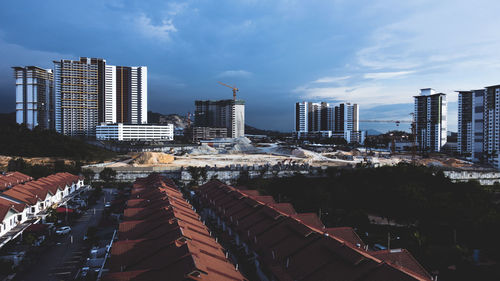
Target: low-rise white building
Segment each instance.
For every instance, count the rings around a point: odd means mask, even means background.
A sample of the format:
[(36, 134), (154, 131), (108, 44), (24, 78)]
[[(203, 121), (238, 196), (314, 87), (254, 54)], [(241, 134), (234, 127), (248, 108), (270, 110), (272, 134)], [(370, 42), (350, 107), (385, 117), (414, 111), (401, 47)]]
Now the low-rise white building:
[(121, 123), (113, 124), (104, 124), (104, 123), (96, 127), (96, 138), (99, 140), (111, 140), (126, 141), (149, 140), (159, 140), (172, 141), (174, 137), (174, 128), (173, 124), (161, 125), (133, 124), (125, 124)]

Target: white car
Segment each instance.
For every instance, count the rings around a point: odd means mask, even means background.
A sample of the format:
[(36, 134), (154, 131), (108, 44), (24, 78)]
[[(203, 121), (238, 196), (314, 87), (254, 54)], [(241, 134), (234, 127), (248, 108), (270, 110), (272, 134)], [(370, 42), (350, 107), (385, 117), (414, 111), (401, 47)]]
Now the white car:
[(71, 227), (67, 226), (63, 226), (63, 227), (58, 228), (55, 233), (59, 235), (62, 235), (67, 234), (71, 232)]

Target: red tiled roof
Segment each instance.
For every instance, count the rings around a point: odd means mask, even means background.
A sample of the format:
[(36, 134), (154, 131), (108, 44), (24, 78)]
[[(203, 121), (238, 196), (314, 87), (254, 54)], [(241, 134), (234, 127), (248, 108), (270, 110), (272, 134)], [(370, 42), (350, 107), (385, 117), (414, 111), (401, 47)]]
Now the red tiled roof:
[(29, 205), (36, 205), (38, 201), (38, 198), (34, 195), (30, 193), (23, 190), (22, 191), (22, 186), (19, 185), (14, 188), (7, 190), (2, 193), (2, 195), (6, 195), (10, 197), (23, 202)]
[(15, 171), (13, 172), (9, 172), (3, 175), (0, 175), (0, 190), (4, 190), (8, 187), (12, 187), (18, 184), (24, 183), (33, 180), (33, 178), (20, 172)]
[(276, 280), (430, 280), (429, 273), (423, 274), (412, 266), (399, 265), (377, 258), (369, 252), (356, 246), (357, 243), (364, 246), (361, 240), (351, 228), (340, 228), (326, 229), (315, 213), (297, 214), (291, 206), (280, 205), (269, 199), (258, 200), (262, 196), (256, 196), (255, 193), (236, 189), (217, 181), (211, 181), (197, 189), (198, 196), (203, 204), (214, 211), (230, 227), (239, 234), (239, 238), (258, 254), (262, 266), (266, 268)]
[(119, 225), (118, 240), (112, 247), (109, 265), (110, 272), (104, 276), (103, 280), (159, 280), (167, 278), (171, 280), (246, 280), (241, 274), (229, 261), (226, 257), (222, 247), (211, 237), (208, 229), (200, 219), (199, 215), (195, 213), (191, 205), (185, 201), (173, 182), (156, 174), (152, 174), (146, 178), (137, 179), (133, 185), (130, 198), (127, 202), (124, 212), (124, 221)]
[(364, 248), (365, 248), (365, 244), (364, 243), (354, 230), (353, 228), (349, 227), (336, 227), (334, 228), (327, 228), (326, 231), (328, 234), (334, 236), (343, 240), (350, 243), (355, 246), (359, 245), (359, 247)]
[[(29, 205), (35, 205), (40, 200), (44, 201), (47, 196), (47, 192), (53, 195), (57, 193), (57, 190), (65, 187), (66, 185), (70, 185), (74, 183), (79, 180), (79, 177), (68, 173), (58, 173), (46, 177), (35, 180), (29, 181), (23, 184), (16, 185), (10, 189), (4, 191), (2, 194), (23, 202)], [(21, 177), (24, 175), (15, 171), (15, 177)]]
[(300, 221), (304, 224), (308, 226), (313, 227), (317, 229), (324, 229), (325, 227), (324, 225), (319, 218), (315, 213), (299, 213), (291, 216)]
[(370, 253), (374, 256), (385, 261), (386, 262), (396, 266), (407, 268), (421, 275), (430, 278), (432, 277), (429, 274), (415, 259), (406, 249), (393, 249), (391, 250), (384, 250), (372, 252)]
[(25, 209), (26, 205), (22, 203), (17, 203), (13, 201), (4, 198), (0, 198), (0, 205), (4, 206), (4, 208), (6, 207), (7, 209), (3, 209), (2, 211), (6, 213), (1, 214), (0, 212), (0, 217), (2, 221), (10, 208), (18, 212), (22, 212)]
[(0, 221), (4, 222), (2, 221), (6, 218), (5, 217), (10, 209), (12, 208), (11, 205), (5, 204), (1, 202), (0, 203)]

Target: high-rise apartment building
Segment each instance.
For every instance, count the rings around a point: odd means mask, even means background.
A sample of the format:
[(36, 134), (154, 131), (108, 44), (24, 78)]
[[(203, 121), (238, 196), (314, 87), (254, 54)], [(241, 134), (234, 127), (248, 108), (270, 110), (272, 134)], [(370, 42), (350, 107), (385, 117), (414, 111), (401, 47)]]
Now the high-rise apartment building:
[(298, 138), (300, 138), (308, 134), (309, 128), (308, 123), (309, 125), (309, 111), (308, 104), (310, 103), (303, 101), (305, 102), (297, 102), (295, 108), (295, 134), (296, 132)]
[(483, 155), (484, 127), (484, 119), (483, 115), (484, 111), (484, 100), (485, 92), (484, 88), (479, 90), (463, 91), (458, 91), (458, 127), (457, 150), (458, 153), (474, 161), (478, 161), (482, 160)]
[(227, 128), (227, 135), (231, 138), (243, 137), (245, 133), (245, 102), (242, 100), (221, 100), (217, 101), (195, 101), (195, 127)]
[(421, 151), (428, 151), (439, 152), (447, 140), (447, 108), (446, 95), (442, 93), (436, 93), (434, 89), (427, 88), (425, 89), (421, 89), (420, 96), (415, 96), (414, 114), (416, 130), (416, 141), (418, 146)]
[(105, 115), (105, 81), (104, 77), (105, 73), (105, 60), (94, 58), (86, 58), (82, 57), (79, 61), (67, 60), (54, 61), (54, 82), (55, 104), (55, 127), (56, 131), (65, 135), (74, 136), (91, 136), (95, 135), (95, 128), (99, 123), (104, 121)]
[(105, 83), (104, 106), (103, 108), (104, 112), (104, 119), (100, 122), (103, 123), (112, 124), (117, 123), (117, 75), (116, 66), (106, 65), (105, 78)]
[(147, 123), (147, 67), (135, 67), (118, 66), (114, 67), (116, 79), (116, 92), (115, 96), (116, 102), (116, 122), (120, 123), (139, 124), (143, 124)]
[(81, 57), (79, 61), (67, 60), (54, 61), (54, 89), (55, 111), (55, 129), (60, 133), (71, 136), (94, 136), (96, 126), (101, 123), (147, 124), (147, 67), (130, 67), (106, 65), (106, 61), (102, 59)]
[(496, 168), (500, 169), (500, 99), (500, 85), (494, 85), (477, 90), (465, 91), (458, 91), (458, 152), (473, 161), (491, 165)]
[(297, 102), (295, 109), (295, 132), (299, 135), (305, 136), (308, 132), (329, 131), (333, 131), (334, 123), (334, 107), (332, 104), (324, 102), (319, 103), (315, 103), (303, 101), (304, 102)]
[(295, 133), (298, 138), (315, 136), (328, 137), (333, 136), (345, 138), (347, 142), (354, 142), (363, 143), (365, 134), (359, 130), (359, 112), (357, 104), (343, 103), (336, 106), (330, 103), (323, 102), (319, 103), (315, 103), (303, 101), (304, 102), (297, 102), (295, 106)]
[(16, 122), (19, 124), (25, 124), (27, 128), (32, 129), (37, 126), (46, 129), (54, 129), (54, 111), (53, 88), (53, 75), (52, 70), (33, 66), (27, 66), (25, 67), (13, 67), (16, 84)]
[(483, 122), (483, 156), (490, 164), (498, 169), (500, 166), (500, 85), (485, 87)]
[(334, 131), (334, 135), (343, 135), (347, 142), (349, 143), (353, 142), (364, 143), (365, 136), (365, 132), (359, 130), (359, 108), (358, 104), (342, 103), (335, 107), (334, 116), (335, 114)]

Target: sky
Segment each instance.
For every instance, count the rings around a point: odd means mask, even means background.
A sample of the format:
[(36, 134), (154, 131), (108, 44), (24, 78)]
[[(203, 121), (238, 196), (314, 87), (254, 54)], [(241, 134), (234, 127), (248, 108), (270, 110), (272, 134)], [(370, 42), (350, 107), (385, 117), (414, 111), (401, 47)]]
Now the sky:
[(500, 21), (498, 17), (500, 1), (422, 0), (409, 1), (345, 0), (197, 0), (177, 1), (135, 0), (29, 1), (18, 0), (0, 2), (0, 112), (13, 112), (15, 107), (15, 94), (12, 66), (34, 65), (53, 69), (53, 60), (76, 59), (81, 56), (105, 58), (110, 65), (148, 66), (148, 109), (165, 114), (174, 113), (183, 115), (194, 111), (194, 99), (232, 99), (232, 89), (221, 86), (217, 81), (237, 86), (240, 90), (238, 97), (246, 101), (246, 123), (259, 128), (292, 132), (294, 121), (294, 102), (301, 101), (352, 102), (360, 105), (360, 119), (408, 120), (413, 109), (413, 98), (421, 88), (431, 88), (448, 95), (448, 130), (457, 131), (457, 90), (477, 89), (500, 83)]

